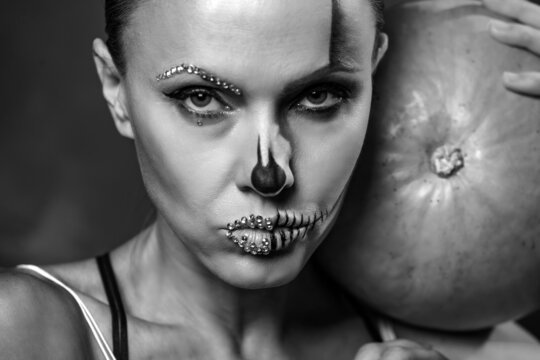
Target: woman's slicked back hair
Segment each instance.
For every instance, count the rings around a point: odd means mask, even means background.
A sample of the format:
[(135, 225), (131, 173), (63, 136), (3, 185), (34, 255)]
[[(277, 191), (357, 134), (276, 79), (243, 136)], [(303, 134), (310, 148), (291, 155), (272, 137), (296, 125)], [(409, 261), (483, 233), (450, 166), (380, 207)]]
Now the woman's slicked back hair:
[[(131, 16), (134, 11), (140, 4), (143, 0), (105, 0), (105, 18), (106, 22), (107, 46), (115, 64), (120, 73), (124, 75), (126, 68), (126, 62), (122, 39), (125, 30), (128, 25)], [(383, 16), (384, 4), (384, 0), (368, 0), (373, 8), (376, 24), (378, 34), (382, 31), (384, 24)], [(376, 41), (380, 38), (377, 35)], [(376, 49), (378, 47), (376, 42)]]

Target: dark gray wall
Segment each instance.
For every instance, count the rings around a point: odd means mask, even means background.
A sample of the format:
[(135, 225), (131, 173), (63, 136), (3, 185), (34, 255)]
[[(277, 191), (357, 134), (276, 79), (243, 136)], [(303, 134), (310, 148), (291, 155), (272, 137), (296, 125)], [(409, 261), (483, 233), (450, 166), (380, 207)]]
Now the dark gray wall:
[(92, 40), (103, 34), (102, 2), (57, 0), (52, 2), (35, 1), (27, 2), (4, 2), (0, 9), (1, 38), (0, 75), (0, 102), (2, 109), (0, 124), (0, 265), (9, 265), (22, 262), (47, 263), (83, 257), (103, 251), (127, 239), (136, 229), (136, 218), (141, 217), (143, 198), (136, 162), (131, 143), (117, 135), (101, 95), (98, 80), (94, 70), (91, 47)]

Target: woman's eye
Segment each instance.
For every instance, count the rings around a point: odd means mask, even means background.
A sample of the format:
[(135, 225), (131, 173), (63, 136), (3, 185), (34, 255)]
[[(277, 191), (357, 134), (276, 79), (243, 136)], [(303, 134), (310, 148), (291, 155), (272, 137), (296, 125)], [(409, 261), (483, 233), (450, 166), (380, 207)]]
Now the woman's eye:
[(191, 114), (200, 117), (217, 117), (231, 111), (232, 109), (217, 93), (211, 89), (201, 88), (191, 88), (186, 90), (176, 91), (167, 96), (176, 99), (182, 108)]
[(328, 91), (322, 90), (313, 90), (306, 96), (306, 100), (310, 102), (311, 104), (320, 105), (324, 103), (328, 98)]
[(225, 110), (226, 106), (211, 94), (205, 91), (194, 91), (183, 100), (185, 106), (197, 111), (216, 111)]
[(344, 96), (338, 92), (329, 89), (323, 88), (317, 88), (308, 91), (307, 94), (296, 103), (296, 107), (298, 110), (315, 111), (319, 112), (336, 108), (344, 101)]
[(195, 94), (190, 96), (190, 101), (192, 102), (194, 106), (201, 108), (203, 108), (210, 104), (213, 98), (209, 95), (204, 93), (197, 93)]

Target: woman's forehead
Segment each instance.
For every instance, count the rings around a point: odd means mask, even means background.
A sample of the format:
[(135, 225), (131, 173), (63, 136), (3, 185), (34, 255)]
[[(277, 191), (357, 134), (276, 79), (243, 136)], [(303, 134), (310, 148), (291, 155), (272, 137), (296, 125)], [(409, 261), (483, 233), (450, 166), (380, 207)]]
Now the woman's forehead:
[(344, 11), (333, 0), (273, 0), (269, 1), (243, 0), (226, 1), (214, 0), (161, 0), (145, 2), (134, 14), (126, 39), (128, 43), (126, 51), (128, 68), (132, 59), (140, 61), (138, 70), (152, 72), (144, 75), (153, 77), (166, 68), (188, 62), (222, 73), (253, 75), (266, 71), (274, 73), (287, 69), (293, 72), (309, 71), (326, 65), (347, 54), (352, 58), (358, 58), (359, 36), (349, 36), (351, 26), (346, 26)]

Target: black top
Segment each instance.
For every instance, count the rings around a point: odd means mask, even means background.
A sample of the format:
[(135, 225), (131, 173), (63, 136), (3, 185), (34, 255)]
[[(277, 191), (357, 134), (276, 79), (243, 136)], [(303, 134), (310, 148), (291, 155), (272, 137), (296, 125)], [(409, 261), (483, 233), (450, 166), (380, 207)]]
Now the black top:
[[(114, 272), (110, 260), (109, 253), (96, 257), (96, 259), (111, 311), (113, 342), (113, 352), (117, 360), (129, 360), (128, 339), (128, 330), (126, 316), (122, 300)], [(374, 321), (375, 316), (370, 309), (356, 300), (350, 293), (340, 286), (316, 266), (315, 267), (316, 271), (326, 280), (329, 286), (335, 290), (337, 294), (341, 293), (354, 309), (363, 319), (370, 334), (375, 342), (380, 342), (383, 340), (378, 331)]]
[(121, 296), (113, 269), (111, 265), (109, 253), (96, 257), (97, 263), (101, 277), (108, 301), (111, 310), (113, 345), (113, 353), (117, 360), (129, 360), (128, 335), (128, 330), (126, 316)]
[(350, 305), (354, 312), (356, 312), (363, 321), (369, 334), (374, 342), (385, 342), (377, 326), (377, 319), (382, 317), (382, 315), (378, 313), (360, 301), (347, 289), (339, 284), (326, 272), (325, 272), (317, 262), (312, 261), (314, 270), (322, 281), (323, 281), (331, 292), (340, 296), (344, 301), (346, 303)]

